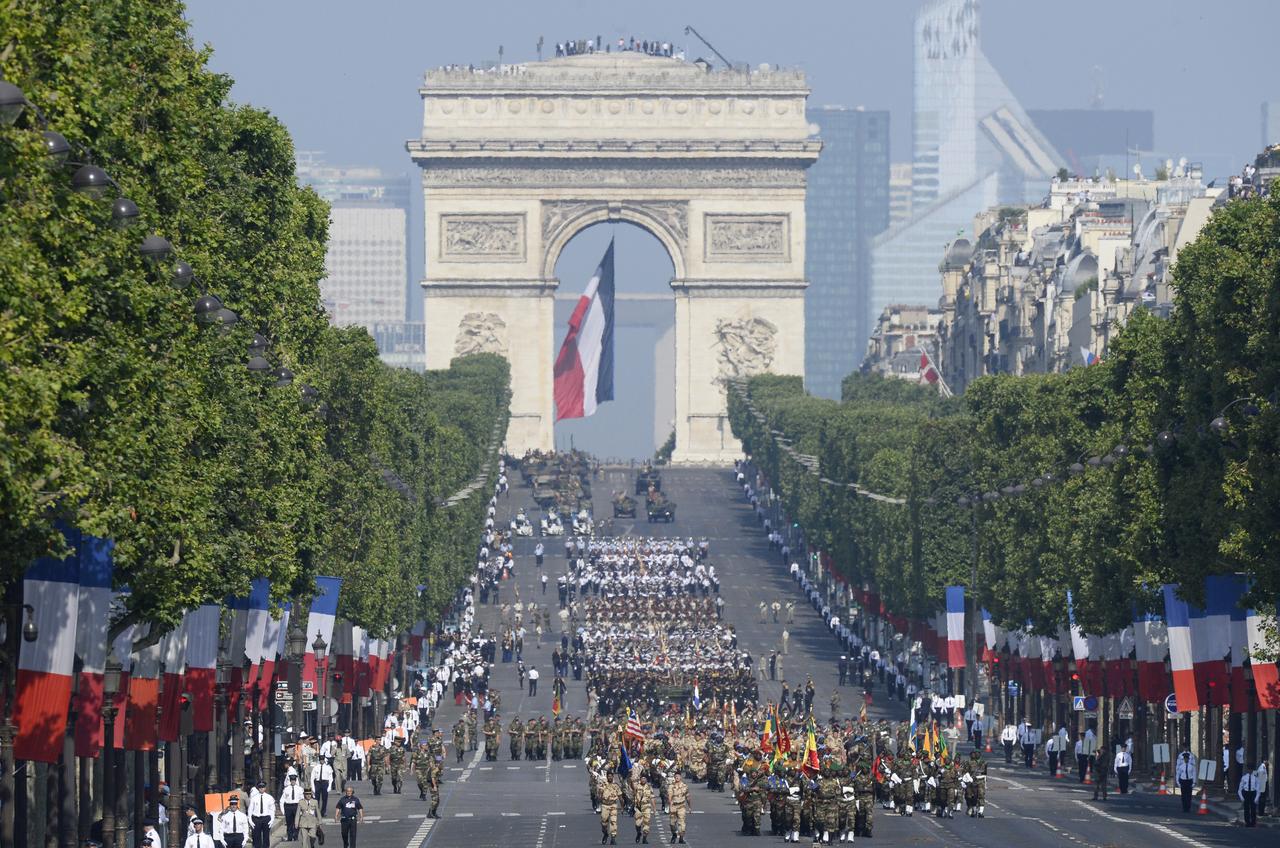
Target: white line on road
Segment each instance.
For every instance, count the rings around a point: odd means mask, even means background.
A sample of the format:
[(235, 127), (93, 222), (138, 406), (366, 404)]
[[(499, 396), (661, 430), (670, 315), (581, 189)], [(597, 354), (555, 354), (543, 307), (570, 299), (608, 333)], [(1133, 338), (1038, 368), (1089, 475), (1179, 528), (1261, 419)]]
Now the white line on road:
[(1031, 791), (1033, 788), (1014, 780), (997, 776), (998, 775), (988, 775), (988, 779), (997, 780), (1009, 784), (1017, 789), (1027, 791)]
[(470, 812), (461, 812), (454, 814), (454, 818), (468, 817), (472, 817), (475, 815)]
[(554, 811), (552, 812), (547, 812), (546, 815), (549, 816), (563, 816), (567, 814), (563, 811)]
[(429, 835), (431, 830), (437, 820), (428, 818), (423, 820), (421, 825), (407, 844), (406, 848), (421, 848), (424, 844)]
[(506, 766), (507, 770), (519, 770), (520, 766)]
[(1097, 816), (1116, 822), (1143, 825), (1150, 827), (1184, 843), (1201, 848), (1206, 848), (1205, 844), (1162, 824), (1131, 819), (1127, 819), (1112, 815), (1094, 807), (1088, 802), (1080, 800), (1073, 800), (1073, 802)]
[(504, 817), (519, 817), (521, 813), (515, 812), (503, 812), (500, 814)]
[(469, 778), (472, 772), (482, 759), (483, 753), (482, 751), (477, 751), (470, 763), (464, 768), (458, 782), (466, 782)]
[(412, 819), (425, 819), (427, 814), (410, 814), (405, 818)]

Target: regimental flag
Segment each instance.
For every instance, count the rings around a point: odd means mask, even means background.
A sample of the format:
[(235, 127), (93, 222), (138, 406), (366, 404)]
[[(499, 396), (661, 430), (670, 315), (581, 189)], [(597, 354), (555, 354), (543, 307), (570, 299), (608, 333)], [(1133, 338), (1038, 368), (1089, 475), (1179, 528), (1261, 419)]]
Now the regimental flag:
[(934, 751), (934, 757), (944, 763), (950, 759), (951, 753), (944, 733), (940, 730), (935, 732), (934, 739), (935, 746)]
[(934, 751), (933, 726), (932, 721), (925, 729), (923, 737), (922, 750), (932, 755)]
[(702, 703), (700, 696), (699, 685), (697, 678), (695, 678), (693, 683), (692, 700), (693, 709), (697, 711), (701, 711)]
[(806, 742), (801, 766), (803, 771), (810, 776), (818, 773), (820, 768), (815, 729), (811, 718), (806, 729)]
[(618, 774), (625, 778), (630, 776), (633, 767), (627, 750), (627, 746), (624, 743), (620, 748), (620, 754), (617, 769)]
[(763, 730), (761, 735), (760, 750), (765, 754), (771, 754), (774, 750), (774, 742), (773, 738), (774, 732), (774, 719), (771, 711), (766, 717)]
[(562, 709), (560, 695), (556, 694), (553, 699), (552, 708), (553, 716), (558, 717)]
[(614, 246), (612, 239), (599, 265), (575, 308), (569, 322), (569, 328), (554, 365), (554, 396), (557, 420), (588, 417), (595, 413), (598, 403), (613, 400), (614, 332)]
[[(33, 608), (31, 617), (38, 630), (38, 639), (12, 647), (19, 652), (13, 719), (17, 729), (13, 752), (16, 759), (52, 763), (60, 757), (73, 684), (74, 661), (80, 592), (79, 579), (79, 554), (74, 552), (64, 559), (41, 558), (28, 568), (24, 577), (23, 600)], [(71, 531), (67, 542), (74, 547), (81, 545), (80, 533)]]
[(628, 715), (624, 732), (624, 737), (637, 739), (641, 742), (645, 742), (645, 735), (639, 719), (634, 709), (630, 709)]
[(790, 753), (792, 749), (792, 744), (788, 729), (785, 724), (778, 717), (777, 709), (775, 706), (775, 720), (778, 729), (777, 734), (777, 750), (782, 753)]

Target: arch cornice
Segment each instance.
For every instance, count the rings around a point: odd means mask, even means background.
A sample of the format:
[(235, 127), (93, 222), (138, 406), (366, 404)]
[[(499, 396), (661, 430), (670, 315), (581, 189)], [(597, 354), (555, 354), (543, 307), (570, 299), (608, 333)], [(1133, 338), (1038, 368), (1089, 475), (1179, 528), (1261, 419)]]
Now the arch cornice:
[(584, 199), (580, 200), (543, 200), (542, 205), (542, 242), (544, 246), (542, 269), (543, 279), (554, 279), (556, 262), (567, 243), (579, 232), (594, 224), (610, 221), (623, 221), (637, 225), (651, 233), (662, 243), (673, 263), (675, 279), (683, 279), (686, 273), (686, 252), (689, 238), (688, 203), (682, 200), (614, 201)]

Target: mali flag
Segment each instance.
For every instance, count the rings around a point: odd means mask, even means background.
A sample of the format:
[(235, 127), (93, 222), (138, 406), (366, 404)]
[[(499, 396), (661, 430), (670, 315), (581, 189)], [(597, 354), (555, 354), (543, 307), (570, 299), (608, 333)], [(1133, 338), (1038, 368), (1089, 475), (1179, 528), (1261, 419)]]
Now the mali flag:
[(774, 744), (772, 738), (774, 734), (774, 719), (771, 713), (766, 718), (761, 738), (760, 749), (763, 753), (768, 754), (774, 752)]
[(812, 720), (810, 720), (806, 733), (806, 740), (802, 764), (802, 768), (805, 773), (811, 776), (819, 772), (820, 768), (820, 763), (818, 755), (815, 731)]

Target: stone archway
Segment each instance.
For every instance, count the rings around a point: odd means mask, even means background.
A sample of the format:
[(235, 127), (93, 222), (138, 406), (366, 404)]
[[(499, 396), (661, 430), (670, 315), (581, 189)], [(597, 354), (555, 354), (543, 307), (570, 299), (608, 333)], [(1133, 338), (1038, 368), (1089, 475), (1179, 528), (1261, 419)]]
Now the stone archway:
[(438, 368), (459, 353), (489, 349), (509, 357), (513, 378), (512, 420), (506, 443), (513, 452), (553, 446), (552, 378), (556, 257), (576, 232), (601, 221), (628, 221), (653, 233), (670, 253), (674, 267), (677, 461), (726, 461), (738, 452), (725, 417), (724, 378), (765, 371), (804, 374), (804, 171), (817, 157), (821, 143), (809, 139), (804, 107), (808, 92), (803, 75), (793, 70), (712, 71), (674, 59), (623, 53), (583, 55), (509, 67), (500, 72), (430, 71), (420, 92), (424, 103), (423, 133), (407, 147), (422, 171), (425, 202), (427, 367)]

